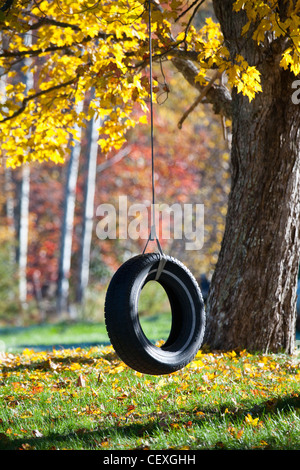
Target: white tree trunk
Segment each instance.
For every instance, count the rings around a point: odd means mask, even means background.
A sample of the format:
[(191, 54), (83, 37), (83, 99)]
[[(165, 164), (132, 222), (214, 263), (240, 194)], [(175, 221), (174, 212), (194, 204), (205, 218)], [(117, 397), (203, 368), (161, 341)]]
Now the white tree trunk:
[[(19, 264), (19, 297), (20, 303), (23, 309), (27, 309), (27, 262), (28, 242), (29, 220), (29, 208), (30, 186), (30, 167), (28, 163), (24, 163), (22, 169), (22, 178), (20, 194), (20, 212), (19, 235), (18, 266)], [(26, 91), (27, 91), (33, 88), (33, 75), (29, 69), (26, 73), (24, 78), (26, 86)], [(30, 46), (32, 42), (31, 34), (28, 34), (28, 41), (27, 45)], [(26, 60), (26, 65), (30, 65), (27, 62)]]
[(20, 196), (20, 205), (19, 240), (18, 260), (19, 272), (19, 297), (20, 303), (23, 309), (26, 309), (27, 305), (27, 277), (26, 273), (27, 267), (28, 235), (29, 227), (29, 206), (30, 184), (30, 168), (28, 164), (24, 164), (22, 168), (22, 176)]
[[(64, 212), (61, 236), (61, 247), (57, 292), (57, 308), (58, 314), (68, 310), (69, 286), (69, 281), (71, 264), (72, 246), (72, 240), (75, 208), (76, 196), (76, 187), (78, 175), (79, 161), (81, 149), (81, 130), (77, 125), (75, 128), (79, 139), (72, 148), (68, 167), (65, 197), (64, 204)], [(83, 108), (83, 103), (81, 102), (78, 106), (77, 113), (81, 112)]]
[(98, 130), (101, 124), (100, 120), (94, 119), (90, 121), (88, 128), (88, 136), (89, 148), (87, 164), (87, 169), (85, 185), (84, 213), (83, 218), (83, 227), (81, 248), (79, 270), (79, 279), (76, 297), (76, 301), (81, 304), (84, 300), (84, 296), (89, 279), (90, 257), (90, 253), (93, 227), (94, 205), (97, 166), (98, 144), (99, 134)]

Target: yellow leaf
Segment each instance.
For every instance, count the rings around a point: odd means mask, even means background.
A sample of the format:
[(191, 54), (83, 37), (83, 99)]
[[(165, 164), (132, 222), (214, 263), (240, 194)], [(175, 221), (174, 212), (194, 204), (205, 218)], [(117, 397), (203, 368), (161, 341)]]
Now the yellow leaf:
[(245, 0), (236, 0), (236, 1), (233, 6), (233, 10), (235, 11), (239, 11), (243, 8), (245, 4)]
[(178, 423), (171, 423), (171, 427), (176, 429), (180, 427)]
[(68, 370), (74, 371), (77, 370), (81, 369), (81, 365), (78, 363), (72, 363), (68, 368)]
[(242, 29), (242, 35), (245, 35), (248, 31), (250, 27), (251, 23), (251, 21), (248, 21), (244, 26)]
[(22, 354), (25, 356), (30, 356), (34, 355), (34, 350), (26, 348), (27, 349), (24, 349)]
[(176, 404), (181, 405), (186, 403), (187, 397), (185, 396), (179, 396), (178, 398), (177, 396), (176, 403)]
[(122, 372), (125, 368), (123, 365), (120, 365), (116, 367), (115, 368), (110, 370), (109, 372), (110, 374), (114, 374)]
[(249, 414), (247, 414), (245, 418), (245, 421), (246, 423), (251, 425), (252, 426), (258, 426), (259, 422), (259, 418), (251, 418), (253, 417)]
[(147, 124), (148, 123), (148, 119), (146, 115), (144, 115), (139, 118), (139, 122), (143, 124)]
[(109, 446), (109, 441), (108, 440), (104, 440), (101, 444), (101, 447), (105, 447), (104, 448)]

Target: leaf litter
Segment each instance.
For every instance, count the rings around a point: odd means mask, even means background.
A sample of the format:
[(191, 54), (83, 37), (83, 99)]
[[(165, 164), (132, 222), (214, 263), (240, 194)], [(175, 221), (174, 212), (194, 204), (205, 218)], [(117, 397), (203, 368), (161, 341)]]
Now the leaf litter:
[[(159, 377), (142, 374), (131, 369), (119, 359), (112, 347), (95, 347), (88, 349), (65, 349), (42, 352), (26, 349), (21, 354), (0, 353), (0, 397), (2, 405), (0, 416), (0, 448), (5, 448), (17, 439), (19, 443), (17, 448), (24, 449), (40, 448), (38, 442), (45, 442), (46, 448), (50, 448), (49, 439), (53, 432), (64, 435), (71, 430), (78, 439), (93, 433), (100, 434), (100, 440), (94, 438), (89, 441), (88, 448), (156, 448), (163, 441), (165, 447), (180, 448), (180, 441), (185, 448), (227, 448), (231, 445), (241, 447), (244, 441), (251, 448), (266, 448), (270, 445), (264, 433), (274, 417), (287, 410), (292, 413), (293, 431), (298, 430), (300, 436), (300, 371), (299, 356), (273, 355), (251, 355), (247, 351), (213, 352), (199, 351), (194, 360), (185, 368), (172, 374)], [(203, 430), (205, 426), (216, 427), (217, 422), (221, 432), (208, 442), (203, 441)], [(117, 439), (118, 431), (125, 430), (126, 438)], [(220, 441), (220, 433), (224, 436)]]

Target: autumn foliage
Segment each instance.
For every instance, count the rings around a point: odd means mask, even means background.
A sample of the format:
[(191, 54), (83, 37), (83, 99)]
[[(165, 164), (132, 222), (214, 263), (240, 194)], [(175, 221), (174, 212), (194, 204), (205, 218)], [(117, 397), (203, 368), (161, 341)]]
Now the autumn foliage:
[[(96, 114), (102, 118), (100, 146), (104, 152), (121, 147), (125, 141), (125, 133), (139, 122), (146, 122), (143, 114), (137, 119), (133, 114), (134, 107), (138, 106), (144, 114), (147, 110), (146, 100), (149, 94), (149, 79), (144, 70), (148, 63), (149, 50), (147, 32), (147, 2), (133, 0), (129, 2), (122, 0), (104, 3), (82, 0), (75, 3), (71, 0), (66, 1), (62, 8), (60, 2), (44, 1), (37, 3), (18, 2), (6, 11), (1, 12), (2, 38), (2, 51), (0, 55), (0, 62), (6, 82), (2, 88), (2, 97), (0, 126), (2, 156), (8, 165), (15, 166), (25, 161), (45, 161), (62, 162), (65, 157), (65, 149), (74, 131), (74, 122), (82, 126), (87, 116), (90, 118)], [(208, 17), (202, 26), (196, 29), (184, 13), (191, 8), (184, 8), (183, 2), (174, 0), (154, 6), (152, 14), (153, 44), (156, 61), (161, 62), (181, 57), (196, 61), (199, 68), (194, 84), (205, 88), (211, 80), (210, 70), (218, 70), (220, 76), (225, 73), (228, 89), (235, 88), (251, 100), (262, 91), (260, 72), (242, 56), (238, 54), (232, 59), (223, 37), (219, 23)], [(280, 65), (284, 68), (289, 68), (297, 75), (299, 71), (299, 56), (298, 51), (299, 3), (290, 1), (285, 20), (281, 16), (276, 1), (258, 2), (237, 0), (232, 7), (237, 12), (244, 10), (248, 20), (242, 31), (242, 37), (251, 29), (254, 41), (261, 45), (267, 33), (273, 35), (275, 39), (284, 37), (290, 40), (280, 59)], [(90, 102), (86, 114), (76, 112), (76, 105), (85, 99), (86, 93), (94, 87), (96, 93)], [(18, 79), (18, 71), (33, 76), (30, 87)], [(200, 6), (200, 1), (192, 17)]]

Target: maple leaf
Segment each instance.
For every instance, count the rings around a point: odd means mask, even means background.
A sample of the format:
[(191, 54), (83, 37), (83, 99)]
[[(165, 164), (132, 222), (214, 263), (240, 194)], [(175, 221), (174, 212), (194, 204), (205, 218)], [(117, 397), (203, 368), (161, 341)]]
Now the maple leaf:
[(259, 418), (251, 418), (253, 417), (249, 414), (248, 413), (245, 417), (245, 422), (250, 425), (254, 427), (258, 426), (262, 423), (259, 422)]

